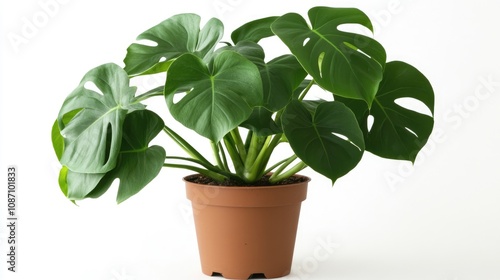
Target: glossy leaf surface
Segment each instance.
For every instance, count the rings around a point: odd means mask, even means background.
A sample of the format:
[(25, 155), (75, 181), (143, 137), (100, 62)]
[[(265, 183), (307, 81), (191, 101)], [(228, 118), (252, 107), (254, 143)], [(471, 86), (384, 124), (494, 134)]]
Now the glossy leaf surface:
[[(236, 52), (230, 51), (223, 51), (216, 56), (210, 66), (206, 65), (201, 59), (191, 54), (187, 54), (180, 57), (171, 65), (167, 73), (167, 80), (165, 86), (165, 95), (168, 107), (173, 117), (188, 128), (192, 129), (203, 136), (217, 142), (226, 134), (249, 117), (254, 107), (262, 104), (262, 84), (259, 71), (253, 63)], [(179, 100), (174, 100), (176, 93), (180, 90), (190, 89)]]
[(244, 56), (255, 64), (258, 68), (261, 76), (263, 88), (263, 101), (262, 106), (273, 112), (280, 110), (290, 102), (295, 89), (301, 84), (307, 74), (297, 60), (293, 55), (283, 55), (266, 62), (264, 51), (261, 46), (255, 43), (247, 41), (243, 41), (233, 46), (223, 48), (235, 51)]
[(256, 135), (261, 136), (267, 136), (283, 132), (277, 124), (272, 117), (273, 117), (273, 112), (270, 111), (263, 107), (256, 107), (253, 111), (249, 118), (240, 125), (241, 126), (249, 129), (253, 131)]
[(275, 17), (269, 17), (255, 20), (247, 23), (238, 28), (232, 32), (231, 37), (232, 41), (236, 44), (242, 41), (248, 41), (258, 43), (262, 39), (276, 35), (271, 31), (271, 24), (279, 17), (273, 16)]
[(339, 102), (311, 101), (292, 101), (286, 108), (282, 117), (283, 130), (295, 154), (306, 164), (319, 173), (329, 178), (334, 182), (355, 167), (360, 160), (364, 151), (364, 146), (363, 135), (353, 112), (343, 104)]
[[(61, 134), (64, 138), (64, 149), (60, 161), (72, 171), (83, 173), (104, 173), (114, 168), (120, 148), (122, 136), (122, 127), (126, 114), (134, 110), (143, 109), (143, 105), (136, 103), (134, 95), (137, 88), (129, 86), (129, 80), (125, 71), (116, 64), (105, 64), (93, 69), (86, 74), (78, 86), (65, 100), (59, 113), (58, 124)], [(75, 111), (79, 112), (66, 124), (65, 119)]]
[[(365, 135), (366, 149), (371, 152), (381, 157), (414, 161), (417, 154), (427, 141), (432, 131), (433, 126), (434, 100), (434, 93), (431, 85), (425, 76), (414, 67), (406, 63), (397, 61), (387, 63), (382, 83), (370, 111), (364, 103), (351, 100), (336, 98), (351, 108), (356, 114)], [(404, 98), (418, 103), (423, 104), (429, 113), (420, 112), (410, 107), (399, 105), (397, 101)], [(367, 120), (369, 115), (373, 115), (373, 124), (369, 130)]]
[(200, 31), (200, 16), (193, 14), (180, 14), (172, 17), (151, 28), (138, 36), (136, 40), (148, 40), (154, 42), (154, 46), (136, 43), (131, 44), (127, 50), (127, 54), (124, 60), (125, 65), (125, 69), (129, 75), (153, 74), (166, 71), (171, 62), (170, 60), (186, 53), (192, 53), (203, 59), (210, 51), (212, 51), (223, 36), (223, 24), (219, 20), (214, 18), (208, 21), (204, 27)]
[(69, 199), (78, 200), (88, 197), (98, 197), (108, 190), (115, 179), (119, 178), (120, 180), (117, 197), (117, 202), (120, 203), (127, 199), (138, 192), (157, 176), (163, 165), (166, 156), (165, 151), (162, 147), (156, 146), (149, 146), (149, 142), (161, 131), (164, 125), (162, 119), (153, 112), (146, 110), (131, 112), (125, 120), (123, 127), (123, 139), (116, 167), (112, 170), (106, 173), (94, 173), (94, 174), (74, 172), (63, 167), (60, 178), (60, 185), (62, 190), (66, 189), (66, 194)]
[(340, 96), (363, 100), (370, 106), (374, 98), (381, 80), (386, 58), (385, 50), (378, 42), (373, 39), (360, 34), (341, 31), (338, 27), (347, 24), (358, 24), (372, 30), (372, 26), (368, 17), (358, 9), (348, 8), (315, 7), (309, 10), (309, 18), (311, 26), (299, 14), (289, 13), (277, 19), (272, 25), (272, 30), (288, 47), (305, 69), (314, 79), (317, 84), (327, 90)]

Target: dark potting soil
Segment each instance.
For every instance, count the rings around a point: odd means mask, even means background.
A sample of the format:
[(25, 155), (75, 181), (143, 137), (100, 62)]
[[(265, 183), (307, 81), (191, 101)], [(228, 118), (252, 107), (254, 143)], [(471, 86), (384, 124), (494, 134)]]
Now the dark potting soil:
[(265, 175), (259, 180), (253, 183), (249, 184), (242, 182), (234, 180), (229, 179), (222, 182), (218, 182), (210, 178), (203, 175), (194, 175), (186, 177), (186, 180), (193, 183), (210, 185), (227, 186), (236, 186), (234, 187), (243, 186), (264, 186), (283, 185), (299, 183), (309, 180), (305, 177), (297, 176), (292, 176), (284, 180), (280, 181), (276, 183), (270, 183), (269, 181), (270, 175)]

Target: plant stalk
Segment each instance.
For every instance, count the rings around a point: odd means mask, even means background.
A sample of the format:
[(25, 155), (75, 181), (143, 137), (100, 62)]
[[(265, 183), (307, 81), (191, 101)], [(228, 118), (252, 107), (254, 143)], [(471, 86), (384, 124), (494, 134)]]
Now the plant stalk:
[(201, 168), (189, 165), (178, 164), (174, 164), (164, 163), (163, 166), (166, 167), (185, 169), (193, 171), (211, 178), (218, 182), (222, 182), (227, 179), (229, 179), (227, 177), (219, 173), (208, 170)]
[(305, 97), (313, 85), (314, 85), (315, 81), (313, 80), (311, 80), (304, 90), (302, 92), (298, 99), (300, 101), (302, 101)]
[(244, 171), (245, 169), (244, 164), (236, 147), (232, 137), (230, 136), (232, 135), (227, 135), (222, 139), (224, 139), (224, 143), (228, 153), (232, 161), (237, 175), (243, 177)]
[(235, 144), (242, 161), (245, 162), (246, 158), (246, 151), (245, 146), (242, 140), (238, 127), (237, 127), (230, 132)]
[(290, 177), (307, 167), (307, 165), (301, 161), (301, 162), (298, 163), (293, 167), (287, 171), (273, 178), (270, 178), (270, 183), (276, 183)]
[(216, 161), (217, 166), (222, 169), (224, 168), (224, 165), (222, 161), (220, 156), (220, 152), (218, 144), (212, 141), (210, 141), (211, 146), (213, 153), (214, 158)]
[(193, 158), (194, 158), (206, 164), (211, 165), (211, 163), (204, 157), (193, 147), (185, 140), (171, 129), (167, 126), (165, 125), (163, 129), (171, 139), (175, 142), (185, 151)]

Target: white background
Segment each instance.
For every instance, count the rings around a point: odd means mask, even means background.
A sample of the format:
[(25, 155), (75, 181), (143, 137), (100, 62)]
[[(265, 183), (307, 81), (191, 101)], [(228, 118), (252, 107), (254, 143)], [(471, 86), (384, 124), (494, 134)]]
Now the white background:
[[(397, 280), (500, 280), (500, 153), (496, 146), (500, 143), (500, 37), (497, 20), (500, 7), (499, 2), (483, 0), (472, 1), (390, 0), (364, 1), (245, 1), (239, 0), (125, 1), (32, 0), (1, 2), (1, 98), (1, 171), (0, 279), (142, 280), (171, 279), (212, 279), (201, 274), (194, 231), (181, 177), (188, 173), (177, 170), (163, 170), (159, 177), (137, 195), (120, 205), (115, 205), (116, 186), (99, 200), (85, 201), (76, 207), (64, 198), (57, 185), (58, 164), (50, 143), (50, 128), (64, 99), (89, 69), (107, 62), (121, 63), (127, 47), (143, 31), (177, 13), (192, 12), (200, 14), (204, 22), (215, 16), (224, 21), (227, 41), (231, 31), (249, 20), (293, 11), (305, 15), (309, 7), (320, 5), (360, 8), (370, 16), (376, 28), (375, 36), (386, 48), (389, 60), (404, 60), (424, 72), (434, 87), (436, 96), (435, 131), (414, 166), (408, 163), (381, 159), (367, 153), (358, 167), (331, 187), (328, 181), (309, 170), (302, 172), (312, 177), (307, 200), (303, 203), (292, 273), (283, 279)], [(6, 270), (6, 171), (8, 164), (18, 167), (18, 273), (12, 273)], [(166, 113), (163, 99), (148, 104), (153, 108)], [(179, 152), (164, 138), (159, 138), (169, 154)], [(200, 138), (195, 145), (208, 146)], [(183, 131), (191, 139), (199, 139)]]

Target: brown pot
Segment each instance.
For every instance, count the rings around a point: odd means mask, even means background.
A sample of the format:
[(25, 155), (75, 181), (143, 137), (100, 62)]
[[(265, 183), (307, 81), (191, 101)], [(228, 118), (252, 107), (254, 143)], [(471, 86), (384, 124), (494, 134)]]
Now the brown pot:
[(274, 186), (242, 187), (225, 187), (197, 184), (188, 181), (189, 176), (185, 178), (187, 197), (191, 200), (192, 204), (201, 263), (203, 273), (210, 276), (219, 275), (229, 279), (246, 279), (256, 275), (272, 278), (282, 277), (290, 273), (301, 202), (306, 198), (308, 178), (303, 182), (294, 184)]

